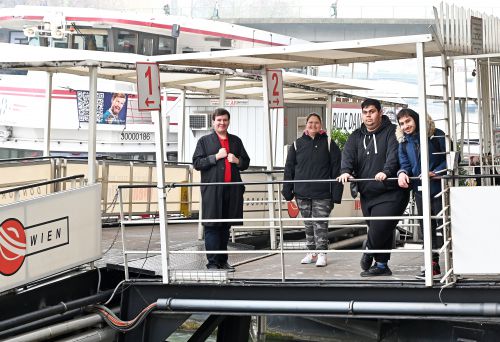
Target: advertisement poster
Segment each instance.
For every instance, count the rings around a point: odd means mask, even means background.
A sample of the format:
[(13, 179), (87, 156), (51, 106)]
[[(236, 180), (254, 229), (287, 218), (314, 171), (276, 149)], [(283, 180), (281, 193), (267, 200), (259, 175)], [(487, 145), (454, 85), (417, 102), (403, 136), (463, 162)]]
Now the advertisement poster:
[[(100, 124), (117, 124), (122, 125), (126, 124), (128, 95), (123, 93), (97, 92), (97, 117), (96, 122)], [(77, 91), (77, 99), (78, 117), (80, 122), (89, 122), (89, 91)]]

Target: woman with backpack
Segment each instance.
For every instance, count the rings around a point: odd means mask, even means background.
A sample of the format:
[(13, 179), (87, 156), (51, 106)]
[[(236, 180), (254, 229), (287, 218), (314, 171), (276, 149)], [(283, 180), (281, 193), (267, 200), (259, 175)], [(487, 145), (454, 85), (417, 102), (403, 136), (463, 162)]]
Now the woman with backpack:
[[(295, 141), (289, 149), (285, 166), (284, 180), (329, 180), (334, 179), (338, 176), (340, 171), (341, 153), (339, 147), (328, 136), (327, 132), (322, 130), (321, 117), (316, 113), (310, 113), (306, 119), (306, 128), (302, 136)], [(342, 185), (337, 182), (299, 182), (297, 183), (284, 183), (282, 193), (286, 200), (290, 201), (295, 198), (301, 214), (303, 218), (324, 218), (329, 217), (335, 203), (340, 203), (343, 189)], [(314, 263), (319, 267), (327, 266), (326, 253), (315, 253), (314, 250), (328, 250), (328, 221), (305, 221), (306, 247), (311, 251), (301, 260), (302, 264)]]

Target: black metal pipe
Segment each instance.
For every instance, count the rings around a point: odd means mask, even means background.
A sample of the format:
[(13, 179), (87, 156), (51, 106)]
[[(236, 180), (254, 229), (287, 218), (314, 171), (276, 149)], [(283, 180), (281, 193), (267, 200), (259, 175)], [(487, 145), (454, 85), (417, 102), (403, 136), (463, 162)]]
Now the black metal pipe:
[(58, 314), (50, 316), (34, 321), (16, 326), (7, 330), (0, 330), (0, 339), (6, 338), (12, 336), (23, 334), (27, 332), (35, 330), (41, 327), (49, 325), (68, 320), (84, 312), (83, 308), (73, 309), (62, 314)]
[(89, 305), (97, 303), (107, 299), (111, 296), (113, 290), (108, 290), (86, 297), (77, 299), (66, 303), (62, 302), (54, 306), (47, 307), (34, 312), (11, 318), (0, 322), (0, 331), (2, 331), (37, 320), (76, 309)]
[(29, 189), (35, 187), (52, 184), (56, 183), (75, 179), (83, 178), (86, 176), (82, 174), (77, 175), (64, 177), (46, 181), (39, 182), (21, 186), (10, 188), (6, 190), (0, 191), (0, 195), (12, 192), (24, 190)]

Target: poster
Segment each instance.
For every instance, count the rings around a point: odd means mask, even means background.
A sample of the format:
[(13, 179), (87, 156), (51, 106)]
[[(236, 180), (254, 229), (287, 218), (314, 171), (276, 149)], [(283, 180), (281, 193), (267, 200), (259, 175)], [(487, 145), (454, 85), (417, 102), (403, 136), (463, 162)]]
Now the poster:
[[(339, 129), (351, 133), (356, 129), (360, 127), (362, 123), (362, 111), (359, 103), (333, 103), (332, 106), (332, 128)], [(382, 113), (388, 117), (392, 123), (397, 124), (396, 111), (394, 107), (382, 106)]]
[[(122, 125), (126, 124), (128, 95), (123, 93), (97, 92), (97, 117), (96, 122), (102, 124), (117, 124)], [(77, 99), (78, 117), (80, 122), (89, 122), (89, 108), (90, 104), (88, 91), (77, 91)]]

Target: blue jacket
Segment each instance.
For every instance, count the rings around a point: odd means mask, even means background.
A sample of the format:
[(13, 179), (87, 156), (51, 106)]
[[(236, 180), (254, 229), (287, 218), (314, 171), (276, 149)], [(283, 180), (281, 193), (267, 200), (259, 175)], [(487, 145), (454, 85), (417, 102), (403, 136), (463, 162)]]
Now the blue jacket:
[[(398, 127), (396, 134), (399, 144), (398, 152), (400, 167), (398, 175), (402, 172), (406, 173), (409, 177), (417, 177), (421, 175), (420, 139), (419, 132), (409, 135), (405, 133)], [(435, 127), (434, 121), (429, 118), (427, 123), (427, 127), (429, 158), (429, 170), (435, 173), (446, 168), (446, 154), (440, 153), (446, 151), (445, 138), (445, 133), (441, 130)], [(435, 195), (441, 191), (441, 180), (432, 180), (431, 177), (430, 186), (431, 197)], [(411, 184), (414, 191), (418, 191), (418, 187), (422, 184), (420, 180), (412, 180)]]

